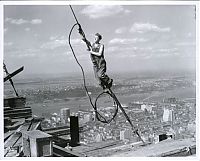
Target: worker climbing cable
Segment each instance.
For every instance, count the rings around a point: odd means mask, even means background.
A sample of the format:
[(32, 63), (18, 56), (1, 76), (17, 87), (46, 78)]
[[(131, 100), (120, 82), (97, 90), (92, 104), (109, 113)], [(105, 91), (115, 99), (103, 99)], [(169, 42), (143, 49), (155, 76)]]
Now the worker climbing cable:
[(82, 33), (80, 33), (83, 38), (82, 40), (88, 44), (91, 60), (92, 60), (93, 66), (95, 77), (98, 81), (100, 86), (105, 90), (108, 89), (112, 87), (113, 79), (109, 78), (109, 77), (106, 73), (106, 62), (104, 56), (104, 45), (100, 43), (100, 41), (102, 38), (102, 36), (98, 33), (95, 34), (95, 42), (92, 44), (88, 41)]
[[(94, 110), (97, 120), (103, 123), (109, 123), (114, 119), (117, 114), (118, 110), (118, 106), (115, 107), (116, 109), (113, 116), (109, 119), (109, 120), (104, 117), (103, 115), (98, 112), (96, 104), (94, 104), (87, 88), (86, 83), (85, 74), (84, 70), (82, 66), (78, 60), (77, 58), (74, 50), (71, 43), (71, 38), (72, 32), (77, 25), (78, 27), (79, 33), (82, 33), (83, 37), (85, 37), (85, 35), (82, 29), (80, 24), (78, 22), (76, 18), (76, 16), (75, 18), (77, 22), (77, 23), (74, 24), (71, 29), (69, 35), (68, 40), (70, 48), (75, 59), (77, 64), (78, 64), (81, 70), (83, 79), (83, 84), (87, 95), (89, 99), (89, 101)], [(89, 45), (91, 44), (86, 43), (88, 50), (90, 50), (90, 49)], [(104, 92), (110, 95), (112, 97), (110, 93)], [(74, 13), (72, 8), (71, 8), (73, 13)], [(99, 97), (101, 95), (100, 93)], [(73, 15), (75, 16), (75, 14)], [(97, 98), (98, 100), (98, 97)]]
[(77, 19), (75, 14), (70, 4), (70, 8), (76, 21), (78, 26), (79, 26), (78, 30), (80, 35), (82, 36), (82, 40), (86, 43), (87, 47), (87, 49), (90, 53), (91, 60), (92, 60), (95, 77), (99, 83), (99, 84), (104, 90), (112, 87), (113, 79), (109, 78), (107, 74), (106, 73), (106, 62), (104, 56), (104, 45), (99, 42), (101, 41), (102, 37), (103, 36), (98, 33), (95, 34), (95, 41), (92, 45), (86, 38), (85, 33), (84, 33), (80, 24)]

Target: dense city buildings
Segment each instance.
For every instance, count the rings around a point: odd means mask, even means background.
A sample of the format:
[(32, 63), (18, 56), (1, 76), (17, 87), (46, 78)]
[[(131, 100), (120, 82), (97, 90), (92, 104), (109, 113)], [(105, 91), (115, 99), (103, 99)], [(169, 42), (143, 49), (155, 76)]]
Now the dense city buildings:
[[(169, 134), (173, 135), (172, 139), (188, 138), (195, 137), (195, 116), (196, 118), (195, 109), (195, 103), (191, 103), (184, 101), (176, 100), (178, 101), (174, 104), (164, 102), (150, 103), (129, 103), (133, 105), (124, 109), (129, 116), (134, 125), (139, 129), (143, 139), (152, 143), (156, 143), (160, 134)], [(117, 140), (130, 141), (134, 140), (138, 141), (140, 140), (133, 138), (136, 137), (132, 135), (131, 128), (124, 116), (120, 111), (115, 119), (115, 120), (108, 125), (99, 122), (94, 120), (95, 116), (92, 110), (80, 110), (77, 114), (79, 117), (79, 124), (85, 127), (83, 131), (80, 135), (82, 136), (80, 141), (87, 144), (90, 143), (103, 141), (110, 140)], [(112, 111), (110, 111), (110, 108), (105, 108), (104, 113), (112, 117)], [(49, 122), (49, 124), (42, 124), (46, 127), (52, 127), (53, 122)], [(50, 120), (55, 120), (53, 114)], [(59, 122), (55, 122), (57, 125), (61, 126)], [(187, 114), (183, 114), (183, 111), (187, 111)], [(59, 116), (62, 117), (62, 115)]]

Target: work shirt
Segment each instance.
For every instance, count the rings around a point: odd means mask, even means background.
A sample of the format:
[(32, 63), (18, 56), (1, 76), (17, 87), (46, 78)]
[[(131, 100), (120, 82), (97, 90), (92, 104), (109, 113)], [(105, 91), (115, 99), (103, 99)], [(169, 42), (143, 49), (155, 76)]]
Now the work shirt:
[[(99, 67), (100, 68), (102, 64), (105, 64), (104, 53), (104, 47), (103, 45), (103, 50), (101, 54), (101, 56), (93, 55), (95, 54), (90, 54), (92, 62), (93, 62), (94, 66)], [(100, 48), (102, 44), (95, 44), (95, 42), (92, 46), (92, 51), (95, 52), (99, 52)]]

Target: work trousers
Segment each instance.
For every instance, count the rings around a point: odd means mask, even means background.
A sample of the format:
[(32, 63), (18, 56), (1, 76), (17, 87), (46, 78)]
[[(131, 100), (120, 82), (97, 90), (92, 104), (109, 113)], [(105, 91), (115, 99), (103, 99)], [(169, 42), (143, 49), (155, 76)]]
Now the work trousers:
[(106, 63), (107, 62), (103, 61), (100, 63), (102, 64), (96, 65), (93, 66), (95, 77), (99, 83), (99, 85), (103, 87), (107, 86), (110, 79), (108, 76), (107, 74), (106, 76)]

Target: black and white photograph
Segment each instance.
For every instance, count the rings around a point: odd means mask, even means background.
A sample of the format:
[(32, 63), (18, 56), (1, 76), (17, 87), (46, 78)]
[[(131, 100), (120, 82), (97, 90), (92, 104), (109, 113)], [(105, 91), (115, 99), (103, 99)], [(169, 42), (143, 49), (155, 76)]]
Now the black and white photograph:
[(199, 3), (195, 1), (186, 3), (158, 3), (124, 3), (116, 2), (106, 3), (98, 1), (98, 3), (51, 3), (45, 2), (36, 4), (22, 3), (2, 3), (3, 48), (2, 59), (2, 97), (2, 130), (3, 141), (1, 158), (20, 157), (149, 157), (176, 157), (195, 160), (199, 158), (198, 149), (199, 120), (198, 111), (198, 88), (199, 34)]

